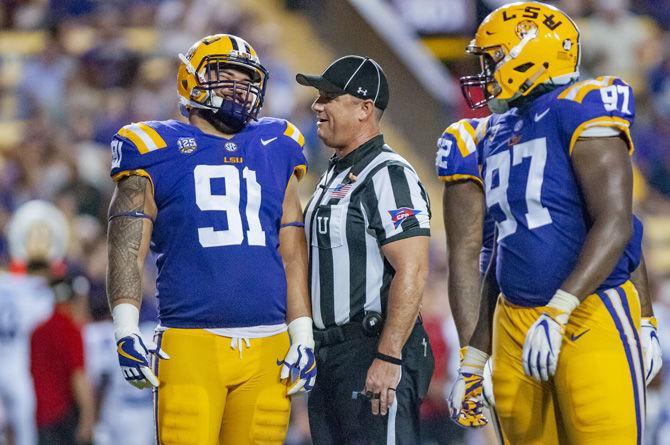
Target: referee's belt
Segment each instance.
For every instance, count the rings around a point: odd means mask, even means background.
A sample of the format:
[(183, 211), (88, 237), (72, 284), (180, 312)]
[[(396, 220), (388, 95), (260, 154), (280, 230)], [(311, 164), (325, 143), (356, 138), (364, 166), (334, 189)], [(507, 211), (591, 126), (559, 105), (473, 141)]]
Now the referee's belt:
[(314, 329), (314, 339), (317, 344), (322, 347), (338, 344), (350, 339), (374, 336), (372, 335), (368, 335), (364, 330), (361, 322), (351, 322), (338, 326), (336, 326), (322, 330)]
[[(384, 320), (380, 313), (374, 312), (367, 312), (353, 318), (353, 321), (338, 326), (334, 326), (323, 330), (317, 329), (313, 331), (315, 341), (320, 347), (338, 344), (350, 339), (369, 337), (378, 337), (382, 331)], [(422, 324), (422, 318), (419, 314), (415, 324)]]

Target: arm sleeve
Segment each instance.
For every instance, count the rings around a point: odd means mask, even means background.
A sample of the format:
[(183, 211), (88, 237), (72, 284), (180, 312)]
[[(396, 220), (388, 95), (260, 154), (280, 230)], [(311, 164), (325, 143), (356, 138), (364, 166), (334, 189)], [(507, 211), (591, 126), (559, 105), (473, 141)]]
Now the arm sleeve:
[(440, 180), (447, 182), (470, 180), (483, 187), (483, 183), (478, 163), (477, 150), (477, 145), (482, 136), (486, 122), (478, 119), (464, 119), (449, 126), (442, 134), (437, 143), (436, 170)]
[[(605, 76), (579, 82), (567, 88), (558, 95), (558, 106), (561, 126), (570, 155), (576, 142), (580, 137), (597, 137), (601, 133), (605, 137), (618, 134), (622, 135), (628, 144), (630, 153), (634, 152), (634, 146), (630, 131), (635, 115), (635, 102), (632, 88), (625, 81), (613, 76)], [(606, 129), (610, 129), (609, 135)], [(610, 130), (615, 130), (614, 134)]]
[(398, 164), (389, 164), (375, 173), (367, 185), (363, 198), (363, 205), (368, 218), (368, 226), (375, 234), (381, 245), (397, 240), (413, 236), (430, 236), (430, 206), (428, 196), (416, 173), (406, 165)]

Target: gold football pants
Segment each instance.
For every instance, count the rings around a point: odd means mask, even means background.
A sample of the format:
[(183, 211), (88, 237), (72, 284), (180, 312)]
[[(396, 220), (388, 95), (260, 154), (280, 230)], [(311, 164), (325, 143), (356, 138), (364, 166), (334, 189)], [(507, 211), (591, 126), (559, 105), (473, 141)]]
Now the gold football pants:
[(231, 348), (231, 338), (216, 335), (201, 329), (168, 329), (157, 334), (157, 343), (171, 358), (167, 360), (160, 360), (158, 366), (154, 365), (160, 384), (155, 396), (158, 443), (162, 445), (213, 445), (282, 444), (288, 427), (290, 411), (290, 402), (286, 394), (287, 387), (280, 379), (280, 368), (276, 362), (284, 358), (289, 348), (289, 338), (286, 332), (271, 337), (250, 339), (250, 348), (240, 338), (240, 348)]
[(505, 437), (510, 444), (537, 445), (570, 444), (586, 445), (593, 444), (622, 445), (641, 444), (644, 424), (645, 388), (639, 337), (640, 307), (637, 292), (630, 281), (620, 286), (590, 295), (571, 314), (563, 340), (555, 376), (547, 382), (539, 382), (525, 375), (522, 366), (521, 352), (527, 332), (541, 313), (541, 309), (514, 306), (500, 296), (494, 318), (493, 351), (493, 386), (497, 412)]

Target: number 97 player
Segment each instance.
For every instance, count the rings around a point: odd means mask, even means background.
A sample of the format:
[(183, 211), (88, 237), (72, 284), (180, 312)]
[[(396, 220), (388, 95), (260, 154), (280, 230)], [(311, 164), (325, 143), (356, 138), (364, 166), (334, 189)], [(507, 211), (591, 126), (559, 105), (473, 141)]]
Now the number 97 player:
[[(472, 109), (487, 105), (494, 114), (471, 131), (463, 124), (463, 139), (473, 141), (462, 149), (477, 152), (478, 169), (485, 193), (486, 215), (493, 219), (497, 234), (495, 248), (482, 289), (501, 289), (493, 321), (493, 388), (498, 416), (506, 442), (530, 444), (561, 443), (587, 443), (629, 444), (642, 442), (644, 422), (645, 377), (651, 378), (656, 369), (648, 357), (660, 357), (652, 343), (643, 340), (650, 328), (640, 324), (642, 311), (632, 275), (640, 263), (640, 251), (632, 211), (632, 170), (630, 158), (634, 146), (629, 130), (634, 118), (634, 97), (628, 84), (613, 76), (579, 80), (580, 35), (573, 21), (557, 8), (538, 2), (519, 2), (498, 8), (483, 21), (467, 51), (481, 59), (482, 73), (461, 79), (463, 89)], [(486, 318), (481, 316), (461, 365), (469, 375), (482, 371), (487, 355)], [(483, 91), (483, 101), (473, 101), (472, 89)], [(642, 342), (651, 345), (644, 352)]]

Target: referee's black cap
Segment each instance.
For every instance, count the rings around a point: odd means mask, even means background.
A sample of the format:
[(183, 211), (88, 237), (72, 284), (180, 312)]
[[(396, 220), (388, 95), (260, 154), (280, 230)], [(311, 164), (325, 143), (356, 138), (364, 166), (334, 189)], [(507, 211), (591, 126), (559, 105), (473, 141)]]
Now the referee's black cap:
[(383, 110), (387, 107), (389, 99), (389, 91), (386, 77), (382, 69), (377, 62), (370, 58), (354, 55), (348, 55), (336, 60), (320, 75), (296, 74), (296, 80), (299, 84), (313, 87), (328, 93), (348, 94), (363, 99), (372, 99), (376, 107)]

